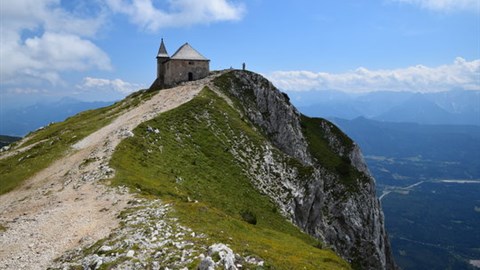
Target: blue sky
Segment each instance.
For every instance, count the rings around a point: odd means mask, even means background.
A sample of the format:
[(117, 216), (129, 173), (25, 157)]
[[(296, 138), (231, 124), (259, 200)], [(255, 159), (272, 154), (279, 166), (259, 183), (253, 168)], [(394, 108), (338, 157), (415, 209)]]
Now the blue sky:
[(455, 89), (480, 90), (480, 0), (350, 0), (334, 1), (294, 0), (270, 1), (262, 0), (65, 0), (17, 0), (0, 2), (0, 105), (5, 108), (25, 105), (39, 100), (56, 99), (67, 96), (85, 100), (117, 100), (138, 89), (148, 87), (155, 78), (155, 54), (163, 36), (169, 53), (173, 54), (178, 47), (187, 42), (211, 60), (211, 69), (240, 68), (243, 61), (248, 69), (265, 75), (281, 89), (288, 91), (306, 91), (339, 90), (347, 92), (392, 91), (428, 92)]

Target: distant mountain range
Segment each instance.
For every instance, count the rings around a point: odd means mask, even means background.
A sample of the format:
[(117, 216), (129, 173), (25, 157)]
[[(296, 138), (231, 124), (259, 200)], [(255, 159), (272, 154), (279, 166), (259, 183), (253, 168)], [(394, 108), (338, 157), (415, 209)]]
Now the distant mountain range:
[(20, 139), (22, 138), (16, 137), (6, 136), (0, 135), (0, 148), (1, 148), (14, 142), (19, 140)]
[(336, 91), (325, 91), (291, 92), (288, 93), (293, 102), (299, 109), (303, 113), (310, 116), (331, 117), (337, 117), (350, 120), (360, 117), (382, 121), (397, 122), (404, 122), (424, 124), (480, 125), (480, 91), (453, 90), (448, 92), (428, 93), (396, 92), (374, 92), (363, 94), (352, 94)]
[(479, 154), (475, 151), (466, 151), (464, 150), (480, 149), (480, 127), (464, 125), (457, 125), (453, 127), (450, 125), (428, 125), (413, 123), (404, 123), (382, 122), (361, 117), (353, 120), (347, 120), (336, 118), (330, 119), (359, 144), (361, 145), (363, 151), (370, 155), (378, 155), (391, 157), (404, 158), (414, 157), (420, 155), (425, 159), (438, 160), (455, 160), (472, 159)]
[(62, 121), (71, 116), (83, 111), (111, 105), (114, 102), (87, 102), (78, 100), (71, 98), (64, 98), (55, 102), (38, 103), (34, 105), (17, 109), (5, 110), (7, 111), (0, 110), (0, 134), (12, 136), (24, 136), (30, 132), (47, 125), (52, 122), (57, 122)]
[[(453, 91), (426, 94), (407, 92), (374, 92), (363, 94), (354, 94), (337, 91), (288, 92), (291, 100), (299, 109), (303, 113), (310, 116), (329, 118), (336, 117), (350, 120), (360, 117), (382, 121), (428, 124), (480, 125), (480, 91), (451, 90)], [(50, 123), (62, 121), (66, 118), (82, 111), (110, 105), (114, 102), (87, 102), (69, 98), (64, 98), (55, 102), (45, 102), (21, 108), (5, 110), (0, 109), (0, 135), (23, 136), (30, 132)]]

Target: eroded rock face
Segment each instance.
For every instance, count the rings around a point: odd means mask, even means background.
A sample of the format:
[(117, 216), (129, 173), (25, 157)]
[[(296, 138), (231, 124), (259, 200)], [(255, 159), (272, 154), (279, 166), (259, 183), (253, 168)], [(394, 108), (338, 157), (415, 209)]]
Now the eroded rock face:
[[(243, 142), (241, 146), (235, 147), (232, 152), (243, 166), (257, 188), (272, 198), (284, 215), (306, 232), (325, 242), (351, 263), (354, 268), (363, 269), (396, 269), (384, 225), (384, 219), (380, 204), (375, 195), (375, 182), (369, 172), (359, 148), (332, 124), (325, 120), (319, 123), (324, 138), (334, 153), (345, 160), (358, 171), (359, 178), (355, 179), (354, 187), (346, 185), (340, 181), (341, 176), (337, 172), (327, 168), (317, 161), (309, 148), (309, 142), (302, 130), (302, 116), (290, 103), (288, 98), (263, 77), (254, 73), (238, 71), (233, 71), (223, 77), (218, 86), (228, 92), (227, 94), (239, 100), (242, 113), (261, 130), (270, 143), (260, 147)], [(258, 157), (249, 159), (253, 154)]]
[(265, 131), (269, 136), (274, 145), (287, 154), (296, 158), (300, 161), (310, 165), (312, 161), (307, 149), (308, 145), (302, 133), (299, 119), (300, 114), (294, 106), (289, 103), (287, 96), (282, 94), (267, 80), (258, 74), (246, 72), (232, 72), (234, 79), (234, 84), (241, 87), (230, 88), (230, 93), (240, 100), (244, 106), (246, 116), (254, 123)]

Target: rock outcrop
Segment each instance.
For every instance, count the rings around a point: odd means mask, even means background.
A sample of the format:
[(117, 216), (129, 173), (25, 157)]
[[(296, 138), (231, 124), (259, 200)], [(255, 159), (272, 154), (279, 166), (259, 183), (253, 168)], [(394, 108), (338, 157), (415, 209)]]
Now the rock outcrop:
[[(259, 190), (270, 196), (279, 207), (284, 215), (304, 231), (325, 242), (346, 259), (357, 269), (396, 269), (391, 252), (389, 241), (385, 230), (383, 213), (379, 202), (375, 195), (375, 182), (368, 170), (358, 146), (330, 122), (322, 119), (315, 120), (302, 116), (290, 102), (288, 96), (277, 89), (267, 80), (258, 74), (242, 71), (233, 71), (216, 79), (216, 86), (223, 91), (233, 100), (238, 100), (239, 110), (245, 116), (267, 137), (271, 144), (256, 150), (256, 154), (263, 157), (254, 161), (243, 158), (248, 153), (242, 153), (244, 146), (233, 149), (240, 163), (244, 163), (248, 173)], [(322, 153), (315, 152), (312, 139), (305, 134), (311, 122), (320, 131), (322, 140), (343, 163), (333, 169), (320, 161)], [(282, 153), (275, 152), (274, 148), (279, 149)], [(252, 152), (253, 145), (247, 148)]]

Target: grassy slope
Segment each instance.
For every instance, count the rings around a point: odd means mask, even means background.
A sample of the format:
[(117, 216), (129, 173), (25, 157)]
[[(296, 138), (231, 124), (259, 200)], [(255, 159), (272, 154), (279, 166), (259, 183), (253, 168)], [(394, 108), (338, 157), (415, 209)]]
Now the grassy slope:
[(4, 159), (0, 159), (0, 195), (10, 191), (18, 186), (37, 172), (47, 167), (54, 161), (65, 155), (72, 145), (95, 131), (109, 123), (121, 112), (152, 96), (151, 92), (140, 91), (131, 95), (122, 101), (110, 106), (99, 109), (86, 111), (69, 118), (63, 122), (56, 123), (27, 135), (30, 139), (21, 147), (23, 147), (38, 143), (27, 151)]
[[(261, 144), (266, 140), (252, 129), (250, 125), (242, 120), (239, 114), (224, 101), (208, 89), (204, 89), (195, 99), (150, 121), (144, 123), (134, 130), (135, 136), (124, 140), (118, 147), (112, 158), (111, 164), (117, 171), (114, 183), (127, 185), (138, 188), (146, 195), (158, 197), (175, 205), (176, 213), (182, 222), (198, 232), (206, 233), (209, 237), (203, 244), (211, 244), (221, 242), (228, 244), (244, 256), (257, 255), (264, 259), (273, 269), (350, 269), (349, 265), (330, 250), (317, 248), (322, 245), (309, 236), (301, 232), (278, 213), (268, 197), (259, 193), (244, 174), (243, 169), (234, 158), (229, 150), (233, 145), (232, 139), (240, 138), (243, 133), (254, 144)], [(250, 213), (256, 220), (256, 225), (248, 223), (241, 215), (245, 213)], [(147, 126), (159, 129), (159, 134), (147, 131)]]
[(332, 132), (335, 136), (341, 140), (342, 145), (346, 145), (348, 153), (353, 147), (353, 141), (338, 128), (325, 119), (317, 118), (311, 118), (303, 115), (301, 119), (302, 130), (306, 137), (309, 143), (309, 150), (318, 162), (326, 168), (339, 176), (340, 183), (341, 183), (345, 186), (347, 191), (352, 192), (358, 191), (362, 182), (367, 182), (369, 181), (368, 177), (351, 165), (348, 156), (341, 157), (332, 150), (325, 137), (326, 135), (324, 130), (321, 126), (322, 123), (329, 125)]

